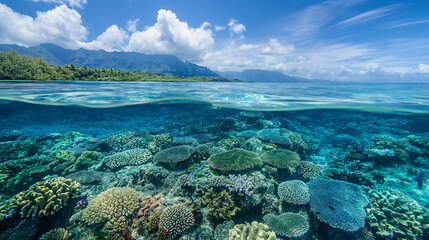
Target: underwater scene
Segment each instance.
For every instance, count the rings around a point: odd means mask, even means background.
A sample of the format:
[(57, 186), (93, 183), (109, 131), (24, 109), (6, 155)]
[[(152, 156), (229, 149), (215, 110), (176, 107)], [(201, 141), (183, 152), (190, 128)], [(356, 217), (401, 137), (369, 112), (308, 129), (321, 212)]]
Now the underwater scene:
[(429, 239), (429, 183), (429, 84), (330, 84), (226, 83), (33, 82), (0, 81), (0, 239), (125, 240), (137, 239), (258, 240), (291, 239), (316, 240)]

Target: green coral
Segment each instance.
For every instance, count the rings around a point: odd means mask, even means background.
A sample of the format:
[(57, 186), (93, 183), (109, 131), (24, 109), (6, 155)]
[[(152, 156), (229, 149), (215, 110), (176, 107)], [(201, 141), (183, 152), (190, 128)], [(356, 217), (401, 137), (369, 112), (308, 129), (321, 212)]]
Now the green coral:
[(370, 228), (375, 235), (382, 238), (392, 238), (400, 240), (405, 240), (418, 239), (422, 236), (424, 228), (423, 224), (424, 214), (424, 210), (420, 208), (417, 202), (398, 191), (392, 189), (382, 188), (376, 188), (378, 189), (373, 189), (368, 192), (370, 203), (367, 209), (367, 218)]
[(300, 156), (295, 152), (288, 150), (280, 149), (276, 149), (274, 150), (268, 151), (261, 154), (261, 157), (262, 161), (270, 165), (274, 166), (278, 168), (287, 169), (289, 169), (297, 167), (300, 163)]
[(321, 171), (317, 166), (317, 165), (312, 162), (306, 161), (301, 161), (297, 169), (297, 174), (301, 177), (305, 179), (309, 179), (310, 180), (315, 178), (321, 175)]
[(101, 223), (103, 223), (112, 219), (117, 219), (123, 216), (127, 217), (132, 215), (139, 206), (140, 200), (138, 192), (131, 188), (127, 187), (120, 187), (116, 188), (111, 188), (101, 193), (95, 198), (89, 202), (88, 206), (84, 210), (80, 219), (90, 225)]
[(108, 221), (105, 225), (104, 227), (104, 231), (108, 234), (107, 237), (108, 240), (122, 240), (124, 239), (122, 231), (128, 224), (125, 216), (122, 216), (118, 218), (113, 218)]
[(63, 171), (63, 174), (68, 174), (76, 172), (76, 171), (86, 169), (98, 163), (102, 159), (103, 155), (102, 153), (95, 151), (84, 151), (76, 160)]
[(190, 158), (195, 151), (194, 147), (184, 145), (182, 146), (178, 146), (163, 150), (155, 154), (153, 158), (153, 161), (157, 163), (172, 164), (176, 164), (180, 162), (183, 162)]
[(52, 170), (57, 173), (64, 173), (66, 169), (74, 164), (76, 160), (76, 157), (74, 153), (70, 151), (62, 150), (58, 150), (53, 152), (48, 155), (43, 155), (39, 157), (39, 160), (41, 164), (46, 164), (52, 166), (53, 166)]
[(29, 140), (24, 140), (26, 141), (16, 141), (0, 142), (0, 163), (5, 162), (11, 160), (22, 159), (26, 157), (32, 156), (37, 153), (39, 147), (37, 143), (33, 141)]
[(19, 191), (24, 186), (28, 185), (37, 181), (40, 181), (47, 171), (48, 172), (51, 168), (47, 165), (42, 165), (40, 166), (35, 166), (28, 169), (24, 169), (18, 173), (13, 177), (9, 178), (7, 181), (6, 187), (9, 191), (14, 192)]
[(208, 160), (209, 165), (213, 168), (218, 170), (225, 171), (239, 171), (249, 169), (258, 166), (262, 165), (262, 161), (260, 157), (256, 153), (239, 148), (237, 148), (228, 151), (210, 156)]
[(58, 177), (43, 182), (39, 182), (33, 185), (32, 184), (28, 190), (19, 193), (12, 198), (12, 203), (18, 205), (21, 209), (20, 213), (22, 217), (41, 217), (53, 215), (61, 209), (66, 206), (68, 199), (76, 197), (80, 189), (80, 184), (70, 179), (66, 179), (62, 177)]
[(184, 204), (175, 204), (164, 209), (161, 213), (158, 226), (161, 233), (164, 231), (166, 232), (170, 239), (174, 238), (180, 235), (194, 225), (195, 221), (192, 211), (187, 208)]
[(277, 240), (275, 232), (269, 231), (269, 229), (268, 225), (254, 221), (250, 224), (249, 223), (243, 224), (239, 224), (235, 225), (233, 229), (229, 230), (229, 240), (240, 240), (244, 239), (249, 240)]
[(236, 212), (240, 211), (240, 208), (237, 207), (228, 192), (226, 191), (225, 190), (219, 193), (215, 192), (213, 188), (209, 188), (206, 192), (203, 197), (203, 203), (208, 206), (207, 207), (209, 210), (209, 214), (214, 217), (216, 218), (223, 219), (229, 219), (233, 216), (235, 216)]
[(41, 236), (39, 240), (66, 240), (70, 239), (72, 234), (67, 230), (63, 228), (58, 228), (51, 230), (43, 235)]
[(4, 199), (4, 198), (0, 196), (0, 223), (5, 219), (6, 219), (14, 215), (16, 212), (18, 208), (18, 206), (10, 201), (9, 199)]
[(274, 231), (279, 235), (290, 238), (297, 237), (302, 237), (309, 229), (309, 224), (308, 219), (304, 216), (300, 214), (292, 213), (284, 213), (280, 215), (267, 214), (263, 218), (265, 222), (266, 222), (270, 229)]

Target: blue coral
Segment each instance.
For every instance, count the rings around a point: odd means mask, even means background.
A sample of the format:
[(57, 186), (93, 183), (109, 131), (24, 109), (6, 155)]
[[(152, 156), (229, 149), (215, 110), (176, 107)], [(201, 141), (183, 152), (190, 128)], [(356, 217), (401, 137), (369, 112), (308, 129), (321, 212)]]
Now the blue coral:
[(369, 202), (367, 197), (361, 187), (355, 184), (342, 181), (321, 178), (317, 178), (307, 183), (310, 191), (310, 203), (311, 209), (319, 220), (328, 224), (333, 227), (348, 231), (355, 231), (364, 226), (365, 224), (366, 212), (364, 208)]

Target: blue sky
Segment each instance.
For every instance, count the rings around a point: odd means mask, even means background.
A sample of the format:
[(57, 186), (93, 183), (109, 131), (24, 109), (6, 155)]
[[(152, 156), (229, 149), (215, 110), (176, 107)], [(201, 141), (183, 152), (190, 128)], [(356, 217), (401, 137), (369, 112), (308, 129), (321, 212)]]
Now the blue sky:
[(17, 44), (24, 46), (33, 46), (43, 43), (54, 43), (67, 48), (103, 49), (107, 51), (132, 51), (150, 54), (172, 54), (183, 60), (190, 61), (220, 71), (240, 71), (246, 69), (259, 69), (279, 71), (290, 75), (308, 78), (369, 82), (400, 81), (406, 82), (429, 81), (429, 0), (403, 1), (338, 0), (326, 1), (278, 0), (263, 1), (249, 0), (226, 1), (163, 0), (0, 0), (0, 43)]

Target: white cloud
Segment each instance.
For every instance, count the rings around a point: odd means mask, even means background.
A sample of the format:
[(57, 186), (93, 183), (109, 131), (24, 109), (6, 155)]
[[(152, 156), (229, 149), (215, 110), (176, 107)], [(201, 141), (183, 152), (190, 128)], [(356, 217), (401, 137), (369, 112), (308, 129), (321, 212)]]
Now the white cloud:
[(222, 31), (226, 29), (226, 27), (224, 26), (215, 25), (215, 31)]
[(211, 49), (214, 43), (214, 38), (211, 30), (205, 28), (210, 25), (204, 22), (200, 28), (190, 28), (186, 22), (181, 22), (172, 11), (162, 9), (158, 11), (157, 22), (143, 31), (134, 32), (130, 37), (129, 44), (127, 48), (128, 51), (133, 51), (152, 54), (172, 54), (186, 60), (199, 60), (207, 51)]
[(246, 28), (243, 24), (239, 23), (238, 24), (238, 20), (231, 18), (228, 24), (229, 28), (229, 29), (232, 35), (240, 36), (238, 37), (240, 38), (244, 38), (243, 33), (245, 30), (246, 32)]
[(413, 21), (411, 21), (399, 23), (397, 23), (391, 26), (387, 27), (387, 29), (394, 28), (402, 27), (407, 26), (419, 24), (422, 24), (429, 23), (429, 19), (425, 20)]
[(281, 55), (285, 54), (289, 54), (293, 52), (294, 50), (294, 46), (290, 44), (288, 45), (282, 45), (279, 41), (278, 39), (272, 38), (267, 45), (267, 46), (262, 49), (261, 52), (265, 54), (281, 54)]
[(127, 30), (130, 32), (135, 32), (137, 29), (137, 24), (139, 20), (140, 19), (137, 19), (133, 20), (129, 20), (127, 23)]
[(429, 65), (423, 64), (419, 64), (417, 70), (418, 73), (427, 74), (429, 73)]
[(129, 36), (124, 30), (120, 28), (116, 25), (112, 25), (103, 33), (94, 40), (88, 43), (82, 43), (82, 47), (92, 50), (97, 50), (102, 49), (108, 51), (123, 51), (126, 47), (127, 41), (129, 37)]
[(88, 33), (86, 27), (83, 26), (81, 17), (79, 13), (73, 9), (68, 8), (66, 5), (60, 5), (53, 9), (46, 12), (37, 12), (37, 16), (34, 18), (14, 12), (13, 10), (5, 5), (0, 3), (0, 43), (15, 44), (26, 46), (32, 46), (44, 43), (54, 43), (63, 47), (74, 49), (79, 47), (81, 41), (85, 40)]
[(57, 4), (67, 4), (72, 7), (84, 8), (82, 7), (87, 4), (87, 0), (33, 0), (31, 1), (38, 2), (54, 3)]
[(392, 6), (388, 6), (369, 11), (362, 13), (358, 15), (345, 20), (338, 23), (338, 25), (350, 25), (362, 23), (370, 21), (381, 18), (390, 14), (396, 9), (397, 9), (398, 5), (390, 5)]

